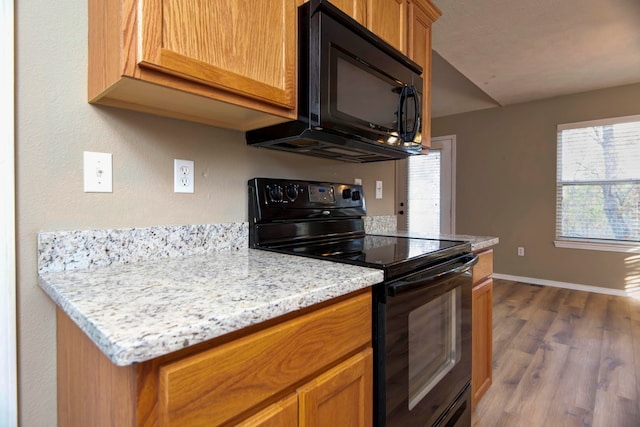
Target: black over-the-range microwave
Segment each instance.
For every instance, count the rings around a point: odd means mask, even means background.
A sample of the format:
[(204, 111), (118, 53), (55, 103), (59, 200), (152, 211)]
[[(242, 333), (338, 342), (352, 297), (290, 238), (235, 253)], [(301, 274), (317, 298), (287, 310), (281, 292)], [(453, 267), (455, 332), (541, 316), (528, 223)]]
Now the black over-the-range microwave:
[(312, 0), (299, 7), (298, 74), (298, 120), (246, 132), (248, 145), (282, 150), (353, 162), (368, 162), (403, 158), (421, 152), (422, 70), (420, 66), (325, 0)]

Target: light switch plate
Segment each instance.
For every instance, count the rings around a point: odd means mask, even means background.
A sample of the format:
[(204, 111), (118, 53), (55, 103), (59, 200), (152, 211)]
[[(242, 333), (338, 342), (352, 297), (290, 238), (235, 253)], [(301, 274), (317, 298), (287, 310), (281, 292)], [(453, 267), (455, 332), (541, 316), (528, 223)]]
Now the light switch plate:
[(376, 182), (375, 193), (375, 198), (378, 199), (382, 199), (383, 197), (383, 183), (381, 180), (377, 180)]
[(112, 192), (112, 153), (86, 152), (85, 150), (84, 155), (84, 192)]

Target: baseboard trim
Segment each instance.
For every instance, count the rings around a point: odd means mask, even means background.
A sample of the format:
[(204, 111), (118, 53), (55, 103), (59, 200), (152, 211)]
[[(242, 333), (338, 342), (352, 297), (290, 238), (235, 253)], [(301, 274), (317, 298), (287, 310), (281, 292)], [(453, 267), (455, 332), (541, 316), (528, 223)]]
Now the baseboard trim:
[(574, 290), (584, 291), (617, 296), (630, 296), (626, 291), (622, 290), (586, 285), (542, 279), (511, 275), (495, 273), (492, 276), (493, 278), (516, 281), (531, 284), (563, 288)]

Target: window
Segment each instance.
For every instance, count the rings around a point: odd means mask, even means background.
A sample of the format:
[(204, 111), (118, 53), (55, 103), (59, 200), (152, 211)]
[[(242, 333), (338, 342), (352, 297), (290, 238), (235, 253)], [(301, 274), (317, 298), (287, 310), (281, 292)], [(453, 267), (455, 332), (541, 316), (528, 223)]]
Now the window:
[(640, 245), (640, 116), (628, 117), (559, 125), (557, 136), (557, 191), (556, 246), (625, 251)]
[(408, 230), (414, 232), (427, 233), (436, 235), (440, 233), (440, 215), (441, 211), (440, 200), (440, 184), (441, 154), (440, 150), (430, 150), (428, 155), (414, 156), (408, 157), (408, 167), (409, 171), (408, 182), (408, 205), (406, 217), (408, 224)]

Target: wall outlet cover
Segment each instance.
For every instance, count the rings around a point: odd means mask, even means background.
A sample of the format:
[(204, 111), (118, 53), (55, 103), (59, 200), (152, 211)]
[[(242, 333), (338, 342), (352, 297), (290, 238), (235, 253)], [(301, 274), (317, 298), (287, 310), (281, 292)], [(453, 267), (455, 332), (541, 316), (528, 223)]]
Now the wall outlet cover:
[(194, 161), (188, 160), (174, 159), (174, 193), (194, 193)]

